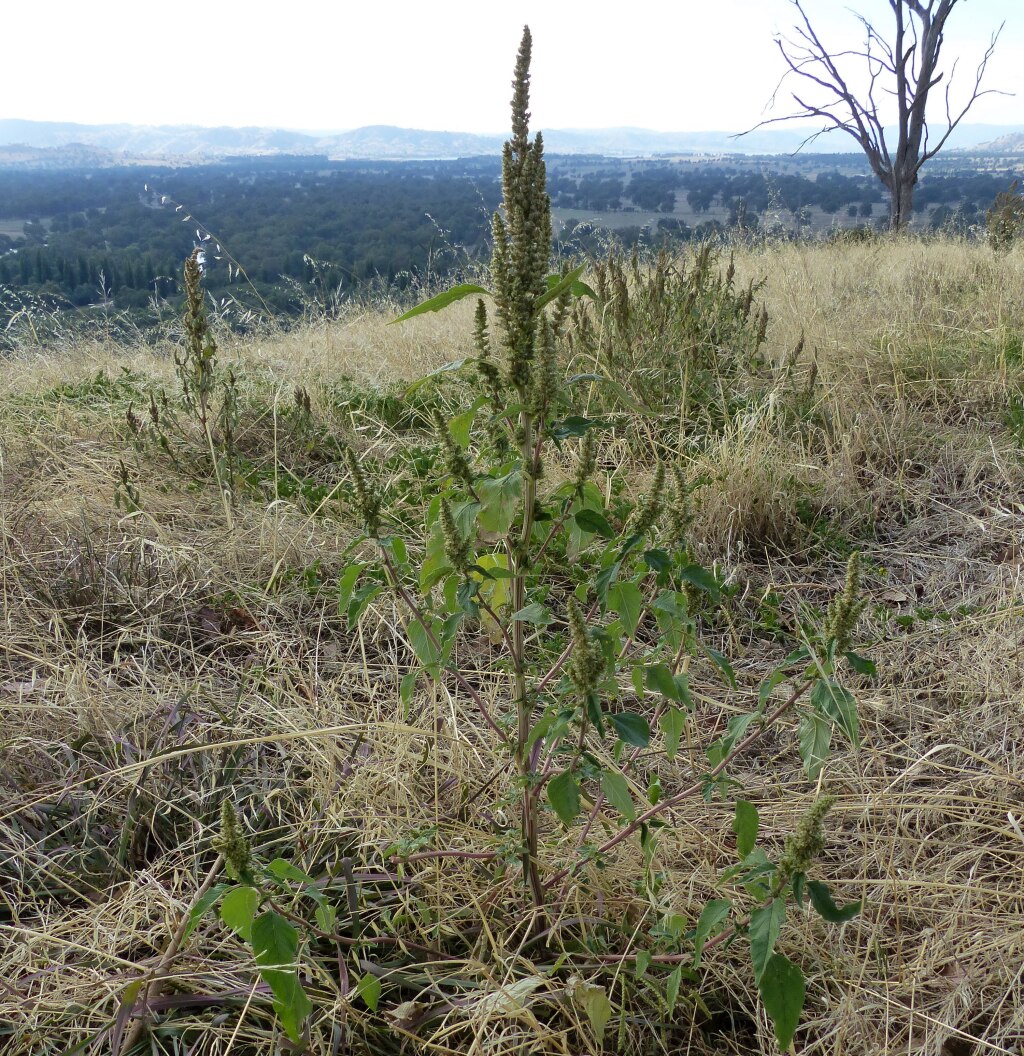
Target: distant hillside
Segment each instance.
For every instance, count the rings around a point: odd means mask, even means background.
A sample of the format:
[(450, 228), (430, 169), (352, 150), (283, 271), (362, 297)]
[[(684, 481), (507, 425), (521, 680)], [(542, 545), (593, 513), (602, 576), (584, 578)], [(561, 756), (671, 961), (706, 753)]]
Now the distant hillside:
[[(92, 125), (0, 119), (0, 146), (24, 148), (19, 152), (0, 151), (0, 165), (69, 166), (90, 163), (83, 160), (89, 150), (96, 152), (94, 164), (121, 164), (141, 159), (177, 162), (196, 162), (236, 156), (317, 155), (337, 159), (396, 160), (446, 159), (499, 154), (505, 135), (412, 129), (386, 125), (368, 126), (340, 133), (321, 134), (262, 127), (145, 126), (126, 124)], [(583, 154), (619, 157), (698, 153), (782, 154), (796, 152), (815, 128), (796, 127), (760, 129), (738, 138), (728, 131), (659, 132), (637, 128), (543, 130), (548, 151), (554, 154)], [(1024, 126), (965, 125), (955, 131), (948, 147), (964, 149), (996, 149), (996, 143), (1024, 140)], [(857, 153), (852, 139), (833, 131), (816, 139), (809, 149), (817, 153)], [(63, 152), (36, 156), (31, 151)]]
[(981, 144), (975, 149), (979, 152), (998, 154), (1011, 154), (1024, 153), (1024, 132), (1014, 132), (999, 137), (989, 142)]

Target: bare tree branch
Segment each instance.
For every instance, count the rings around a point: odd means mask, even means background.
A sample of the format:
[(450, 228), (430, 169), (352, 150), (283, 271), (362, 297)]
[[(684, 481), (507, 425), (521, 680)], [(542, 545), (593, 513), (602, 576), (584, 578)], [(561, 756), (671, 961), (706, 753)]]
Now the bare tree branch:
[[(795, 113), (763, 120), (740, 136), (769, 125), (800, 118), (821, 119), (825, 125), (802, 141), (799, 150), (826, 132), (841, 130), (856, 141), (891, 197), (890, 224), (895, 231), (905, 227), (912, 213), (913, 190), (923, 165), (938, 153), (977, 100), (987, 94), (1005, 94), (981, 86), (1003, 27), (997, 28), (976, 70), (973, 88), (963, 107), (954, 107), (952, 90), (957, 64), (955, 60), (947, 73), (939, 68), (947, 20), (960, 0), (888, 0), (893, 18), (892, 33), (884, 36), (869, 18), (854, 11), (866, 37), (862, 47), (832, 50), (823, 43), (804, 8), (804, 0), (791, 0), (798, 16), (792, 36), (780, 35), (774, 39), (787, 68), (769, 101), (773, 107), (783, 86), (792, 77), (802, 78), (823, 95), (820, 102), (793, 91), (790, 95), (799, 108)], [(944, 82), (945, 128), (934, 145), (926, 114), (931, 91)], [(866, 87), (857, 95), (842, 68), (860, 62), (866, 76)], [(882, 102), (888, 97), (896, 112), (896, 140), (893, 146), (887, 138)]]

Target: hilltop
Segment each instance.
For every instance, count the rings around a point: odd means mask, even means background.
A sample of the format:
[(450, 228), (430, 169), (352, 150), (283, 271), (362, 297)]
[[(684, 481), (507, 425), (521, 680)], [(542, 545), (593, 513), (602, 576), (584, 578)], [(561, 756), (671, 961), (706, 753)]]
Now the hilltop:
[[(808, 975), (798, 1049), (855, 1056), (1022, 1051), (1024, 741), (1020, 665), (1024, 460), (1024, 255), (956, 241), (872, 241), (735, 248), (731, 294), (721, 300), (727, 257), (711, 263), (705, 287), (712, 304), (732, 305), (749, 287), (768, 315), (764, 342), (743, 355), (743, 333), (716, 319), (708, 361), (699, 347), (662, 339), (657, 316), (616, 322), (616, 359), (588, 355), (584, 326), (559, 372), (611, 371), (628, 404), (587, 381), (592, 418), (562, 422), (566, 436), (540, 483), (545, 498), (574, 477), (580, 423), (602, 422), (595, 463), (605, 482), (574, 561), (558, 556), (555, 591), (529, 615), (531, 638), (556, 652), (564, 639), (563, 602), (581, 555), (598, 553), (624, 508), (652, 487), (654, 460), (677, 451), (688, 482), (689, 607), (701, 643), (666, 690), (687, 702), (676, 754), (627, 747), (628, 783), (600, 795), (587, 771), (589, 823), (566, 825), (545, 805), (540, 838), (560, 913), (539, 938), (523, 933), (517, 858), (506, 817), (520, 792), (508, 759), (464, 685), (423, 674), (396, 604), (371, 578), (345, 445), (354, 446), (388, 499), (388, 526), (408, 538), (411, 590), (432, 542), (422, 531), (426, 494), (445, 478), (433, 414), (476, 451), (487, 435), (474, 375), (457, 364), (472, 346), (471, 302), (392, 327), (399, 306), (384, 298), (283, 331), (270, 326), (243, 337), (214, 326), (236, 395), (234, 497), (229, 503), (176, 387), (181, 323), (171, 318), (159, 344), (113, 341), (99, 316), (89, 334), (60, 330), (45, 348), (25, 312), (11, 332), (18, 342), (0, 362), (0, 511), (4, 631), (0, 651), (0, 1042), (10, 1056), (118, 1045), (128, 1032), (140, 979), (167, 972), (151, 1005), (156, 1046), (272, 1056), (282, 1033), (237, 915), (202, 912), (201, 891), (221, 875), (216, 839), (224, 802), (235, 803), (256, 856), (294, 892), (275, 904), (317, 922), (293, 956), (312, 1001), (308, 1053), (454, 1052), (747, 1054), (777, 1052), (750, 969), (747, 937), (718, 929), (695, 966), (689, 935), (732, 898), (742, 932), (759, 885), (732, 872), (744, 831), (715, 790), (683, 800), (649, 842), (597, 851), (630, 811), (675, 794), (708, 769), (708, 751), (757, 709), (764, 678), (774, 708), (793, 688), (770, 673), (822, 633), (852, 552), (861, 553), (863, 609), (853, 630), (858, 669), (841, 668), (859, 714), (859, 749), (838, 736), (818, 776), (809, 779), (801, 759), (808, 728), (787, 715), (729, 767), (730, 788), (759, 819), (756, 852), (777, 861), (818, 796), (836, 795), (809, 879), (830, 886), (837, 905), (864, 904), (854, 918), (831, 924), (793, 902), (777, 943)], [(506, 701), (502, 646), (475, 623), (466, 625), (453, 658), (495, 710)], [(627, 679), (615, 691), (657, 722), (662, 696)], [(640, 611), (636, 645), (657, 648), (660, 626)], [(596, 738), (587, 767), (607, 767), (621, 757)], [(595, 631), (614, 633), (609, 611), (594, 617)]]

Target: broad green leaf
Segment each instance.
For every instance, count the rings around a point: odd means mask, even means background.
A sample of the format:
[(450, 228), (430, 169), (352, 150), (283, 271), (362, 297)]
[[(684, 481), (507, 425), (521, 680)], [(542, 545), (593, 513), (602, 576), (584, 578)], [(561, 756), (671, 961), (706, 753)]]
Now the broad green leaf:
[(603, 570), (595, 577), (594, 585), (597, 596), (602, 605), (606, 605), (607, 601), (608, 591), (615, 581), (621, 568), (621, 561), (616, 561)]
[(400, 683), (400, 698), (403, 705), (406, 710), (410, 707), (413, 697), (419, 674), (419, 669), (413, 668), (407, 672), (403, 676)]
[(652, 954), (648, 951), (641, 951), (636, 954), (635, 967), (634, 971), (636, 978), (642, 978), (649, 969), (652, 962)]
[(685, 581), (705, 592), (716, 602), (720, 599), (721, 585), (713, 573), (701, 565), (693, 563), (682, 568), (679, 572), (680, 577)]
[(627, 821), (632, 822), (636, 818), (635, 806), (626, 780), (619, 772), (612, 770), (604, 770), (601, 779), (601, 787), (606, 799)]
[[(472, 573), (474, 577), (481, 580), (479, 596), (488, 603), (493, 610), (499, 613), (508, 603), (510, 595), (510, 585), (508, 581), (512, 575), (508, 567), (508, 556), (503, 553), (477, 555), (476, 566), (481, 571)], [(484, 612), (484, 622), (489, 628), (493, 622), (489, 614)]]
[(877, 667), (874, 662), (853, 651), (848, 651), (843, 654), (854, 670), (861, 675), (872, 676), (877, 676)]
[(298, 948), (298, 933), (293, 925), (275, 911), (270, 910), (260, 915), (252, 924), (252, 943), (257, 962), (262, 967), (290, 966), (294, 964)]
[(593, 1029), (599, 1045), (603, 1045), (605, 1030), (612, 1014), (612, 1006), (603, 987), (588, 983), (581, 983), (576, 988), (573, 995), (574, 999), (581, 1005), (587, 1016)]
[(745, 859), (755, 847), (759, 826), (759, 816), (756, 807), (748, 801), (738, 799), (735, 806), (735, 814), (732, 828), (737, 838), (737, 853), (741, 859)]
[(771, 957), (785, 917), (785, 901), (781, 898), (775, 898), (767, 905), (752, 911), (749, 928), (750, 951), (754, 972), (755, 983), (759, 981)]
[(487, 402), (487, 397), (481, 395), (476, 398), (470, 408), (461, 414), (454, 417), (448, 422), (448, 430), (458, 446), (464, 450), (469, 446), (472, 427), (476, 416), (481, 407)]
[(251, 929), (254, 918), (262, 900), (260, 892), (250, 886), (237, 886), (225, 894), (222, 900), (220, 910), (221, 920), (245, 941), (251, 941)]
[(441, 659), (440, 649), (423, 624), (419, 619), (411, 619), (408, 624), (407, 630), (409, 641), (417, 658), (424, 667), (428, 669), (437, 665)]
[[(446, 364), (413, 381), (405, 390), (403, 395), (407, 398), (433, 379), (441, 375), (458, 371), (468, 363), (474, 363), (475, 359), (464, 358)], [(397, 319), (391, 322), (395, 323), (402, 320)]]
[(314, 916), (316, 925), (321, 931), (328, 932), (332, 932), (336, 923), (337, 915), (335, 908), (331, 905), (322, 896), (317, 899), (317, 904), (314, 912)]
[(737, 878), (737, 882), (743, 886), (753, 897), (763, 899), (767, 897), (767, 891), (760, 879), (773, 877), (777, 871), (777, 867), (768, 857), (764, 850), (756, 846), (753, 851), (744, 859), (737, 871), (741, 874)]
[(396, 563), (400, 568), (406, 564), (408, 560), (408, 551), (405, 541), (401, 538), (396, 536), (390, 539), (390, 547)]
[(586, 532), (600, 535), (605, 538), (611, 539), (615, 537), (615, 531), (603, 514), (591, 509), (584, 508), (576, 513), (574, 518), (578, 527)]
[(584, 263), (563, 276), (547, 276), (548, 290), (535, 301), (534, 310), (538, 311), (547, 304), (556, 299), (564, 292), (568, 290), (577, 295), (574, 288), (578, 283), (581, 287), (586, 284), (579, 283), (579, 278), (588, 265)]
[(801, 871), (794, 874), (791, 881), (791, 886), (794, 899), (799, 908), (803, 908), (803, 899), (806, 881), (806, 873)]
[(674, 591), (664, 591), (655, 600), (652, 606), (655, 612), (658, 626), (667, 647), (674, 651), (678, 650), (690, 631), (690, 623), (685, 594)]
[(681, 704), (687, 703), (689, 699), (688, 686), (684, 690), (685, 682), (680, 682), (667, 663), (653, 663), (647, 665), (647, 688)]
[(607, 428), (609, 423), (605, 419), (593, 418), (571, 414), (564, 419), (553, 422), (549, 429), (550, 435), (556, 440), (560, 440), (583, 436), (592, 428)]
[(851, 693), (843, 687), (827, 679), (819, 679), (812, 689), (811, 702), (819, 712), (829, 718), (845, 732), (850, 741), (855, 747), (859, 746), (859, 723), (856, 703)]
[(506, 534), (514, 520), (519, 509), (522, 490), (522, 476), (515, 470), (499, 478), (486, 478), (477, 482), (476, 490), (481, 502), (481, 509), (479, 513), (479, 524), (483, 530), (500, 535)]
[(232, 885), (223, 883), (216, 885), (206, 892), (195, 904), (191, 910), (186, 928), (183, 934), (183, 941), (188, 938), (201, 919)]
[(635, 691), (638, 696), (642, 696), (645, 689), (645, 668), (642, 664), (632, 667), (631, 674), (631, 681)]
[(748, 713), (732, 716), (727, 725), (727, 734), (721, 739), (722, 757), (730, 753), (738, 742), (743, 739), (750, 724), (758, 717), (756, 713)]
[(546, 606), (540, 602), (532, 602), (512, 615), (513, 620), (541, 626), (546, 626), (553, 622), (550, 612)]
[(376, 1012), (381, 994), (381, 980), (372, 974), (367, 973), (360, 977), (355, 988), (356, 997), (360, 997), (371, 1012)]
[(678, 751), (682, 734), (684, 732), (687, 720), (686, 713), (678, 707), (669, 707), (660, 719), (660, 724), (665, 743), (666, 756), (671, 762), (675, 759)]
[(763, 708), (774, 690), (778, 685), (785, 681), (787, 676), (787, 672), (783, 666), (779, 666), (772, 671), (762, 682), (759, 691), (759, 708)]
[(360, 574), (366, 564), (359, 562), (355, 562), (346, 567), (339, 578), (338, 597), (338, 610), (339, 616), (344, 616), (348, 611), (354, 588)]
[(315, 879), (284, 859), (279, 857), (270, 862), (267, 867), (268, 871), (279, 880), (290, 880), (301, 883), (314, 884)]
[(666, 981), (666, 1004), (669, 1017), (673, 1015), (677, 1003), (682, 980), (683, 970), (681, 964), (671, 972)]
[(490, 292), (478, 285), (468, 283), (457, 285), (421, 303), (403, 314), (394, 320), (389, 325), (402, 322), (420, 315), (441, 310), (458, 301), (468, 296), (486, 294)]
[(349, 625), (355, 625), (372, 600), (380, 594), (383, 588), (378, 584), (370, 582), (363, 584), (356, 589), (349, 605), (346, 618)]
[(290, 1039), (297, 1044), (301, 1041), (301, 1025), (313, 1008), (300, 984), (294, 964), (298, 947), (298, 933), (290, 923), (273, 910), (260, 915), (252, 924), (251, 939), (260, 975), (270, 988), (273, 996), (273, 1005), (283, 1028)]
[(562, 822), (568, 827), (580, 812), (580, 797), (578, 784), (576, 778), (570, 770), (565, 770), (549, 782), (547, 791), (548, 801)]
[(621, 740), (627, 744), (640, 748), (647, 747), (650, 742), (650, 729), (648, 721), (640, 715), (628, 712), (614, 714), (610, 714), (609, 718)]
[(781, 954), (774, 954), (767, 963), (758, 984), (765, 1010), (773, 1024), (777, 1042), (784, 1052), (790, 1047), (803, 1007), (805, 995), (805, 983), (802, 971)]
[(833, 727), (830, 721), (815, 711), (802, 711), (799, 720), (799, 750), (807, 777), (812, 781), (816, 780), (829, 754)]
[(708, 646), (704, 646), (704, 651), (725, 677), (731, 687), (735, 689), (737, 685), (734, 669), (726, 656), (717, 650)]
[(723, 899), (716, 899), (708, 902), (703, 909), (697, 924), (694, 939), (694, 967), (698, 967), (705, 942), (715, 933), (721, 923), (727, 919), (732, 908), (731, 901)]
[(808, 881), (806, 885), (811, 902), (818, 914), (825, 920), (831, 923), (845, 923), (854, 918), (861, 910), (861, 900), (839, 908), (834, 902), (827, 884), (815, 881)]
[(613, 584), (608, 590), (608, 607), (620, 616), (627, 633), (631, 637), (635, 634), (643, 608), (643, 598), (639, 587), (633, 582), (626, 581)]
[(665, 551), (658, 549), (651, 549), (644, 552), (644, 562), (654, 571), (660, 573), (669, 571), (672, 564), (671, 559)]

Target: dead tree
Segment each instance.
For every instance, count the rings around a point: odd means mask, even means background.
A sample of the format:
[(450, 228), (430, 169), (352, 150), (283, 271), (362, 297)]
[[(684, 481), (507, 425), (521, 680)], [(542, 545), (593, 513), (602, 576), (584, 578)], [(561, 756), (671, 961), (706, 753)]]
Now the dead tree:
[[(814, 95), (793, 91), (791, 96), (800, 108), (794, 113), (764, 121), (756, 127), (808, 116), (825, 120), (824, 127), (806, 139), (803, 145), (836, 128), (854, 137), (890, 196), (890, 227), (896, 232), (904, 228), (912, 216), (913, 194), (922, 166), (942, 149), (950, 135), (978, 99), (994, 90), (980, 88), (1002, 27), (995, 32), (975, 72), (973, 89), (963, 106), (954, 106), (951, 90), (956, 66), (955, 60), (947, 73), (938, 70), (947, 20), (960, 0), (888, 0), (893, 16), (893, 33), (885, 37), (868, 18), (855, 12), (867, 36), (862, 47), (835, 51), (824, 45), (799, 0), (791, 0), (801, 16), (793, 37), (779, 36), (775, 41), (788, 68), (775, 94), (793, 75), (808, 81)], [(930, 94), (944, 80), (945, 124), (932, 136), (926, 113)], [(857, 94), (850, 86), (850, 66), (858, 67), (866, 81)], [(893, 146), (887, 139), (885, 121), (895, 119), (897, 141)]]

